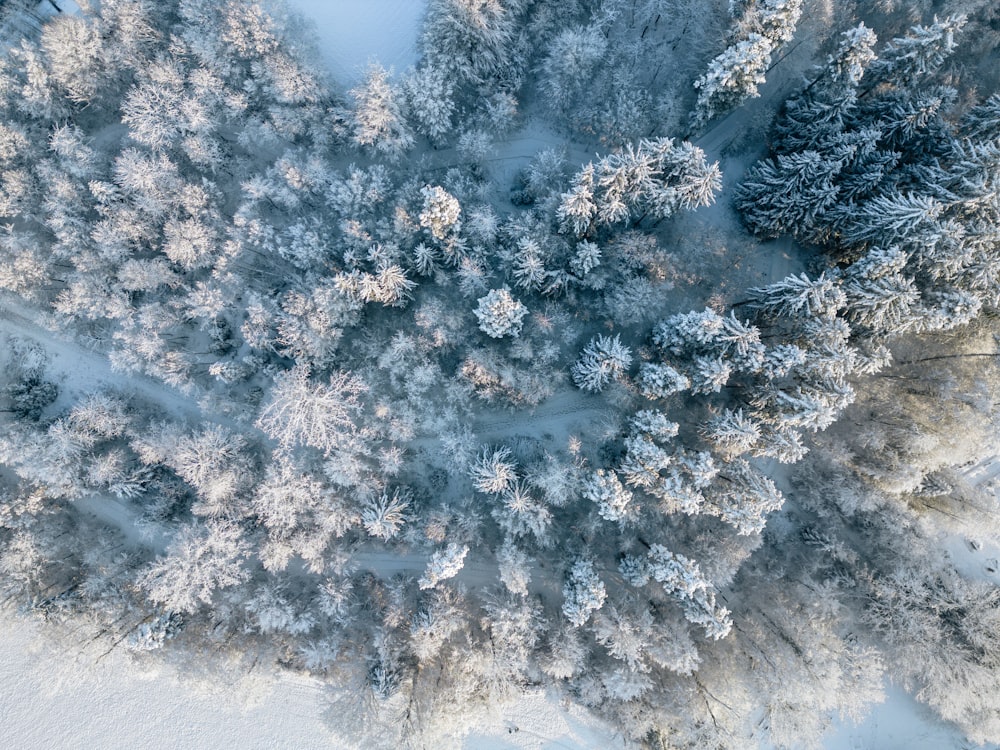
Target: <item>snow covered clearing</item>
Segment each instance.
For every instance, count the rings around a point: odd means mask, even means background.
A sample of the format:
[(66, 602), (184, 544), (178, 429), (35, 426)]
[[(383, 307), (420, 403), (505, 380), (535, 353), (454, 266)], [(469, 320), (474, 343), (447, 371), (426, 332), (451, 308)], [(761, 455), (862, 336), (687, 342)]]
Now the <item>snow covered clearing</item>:
[[(190, 675), (153, 661), (137, 662), (118, 649), (100, 659), (105, 644), (78, 643), (65, 633), (53, 647), (54, 633), (25, 620), (2, 616), (0, 622), (0, 727), (5, 747), (75, 750), (128, 747), (137, 750), (215, 750), (219, 748), (295, 748), (299, 750), (355, 749), (324, 718), (326, 703), (320, 682), (311, 678), (289, 674), (273, 675)], [(609, 728), (576, 708), (561, 706), (554, 697), (536, 692), (484, 718), (477, 731), (463, 743), (468, 750), (513, 750), (517, 748), (573, 748), (577, 750), (611, 750), (624, 746)], [(38, 708), (44, 705), (44, 721)]]
[(995, 750), (996, 745), (978, 745), (968, 742), (952, 727), (943, 723), (926, 708), (898, 686), (888, 686), (886, 690), (887, 698), (885, 702), (874, 707), (869, 715), (861, 724), (856, 726), (838, 719), (834, 719), (834, 732), (824, 743), (825, 750), (969, 750), (976, 748)]
[(361, 81), (367, 63), (377, 60), (385, 69), (393, 68), (398, 74), (417, 62), (417, 37), (425, 6), (423, 0), (288, 0), (288, 6), (314, 21), (323, 59), (329, 66), (338, 84), (349, 87)]
[(74, 642), (67, 634), (53, 646), (54, 633), (24, 620), (12, 620), (5, 616), (0, 621), (3, 646), (0, 652), (0, 728), (6, 747), (79, 749), (88, 748), (116, 748), (196, 750), (231, 747), (256, 748), (296, 747), (305, 750), (346, 746), (322, 723), (322, 691), (315, 681), (284, 675), (274, 680), (247, 675), (236, 682), (214, 674), (211, 685), (206, 678), (196, 685), (187, 674), (181, 680), (174, 670), (153, 662), (138, 664), (116, 650), (102, 660), (92, 644)]

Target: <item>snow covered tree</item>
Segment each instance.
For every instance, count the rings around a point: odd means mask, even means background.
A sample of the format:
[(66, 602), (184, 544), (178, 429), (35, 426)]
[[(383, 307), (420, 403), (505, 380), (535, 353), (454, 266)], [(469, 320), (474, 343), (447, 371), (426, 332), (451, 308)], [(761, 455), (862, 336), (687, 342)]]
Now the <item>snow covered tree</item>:
[(507, 537), (497, 554), (497, 558), (499, 566), (499, 577), (506, 589), (513, 594), (526, 595), (532, 578), (530, 566), (531, 561), (523, 550), (519, 548), (513, 538)]
[(517, 479), (516, 465), (511, 459), (511, 450), (504, 445), (495, 449), (483, 448), (475, 463), (470, 468), (470, 475), (476, 489), (485, 494), (502, 495), (512, 489)]
[(869, 73), (875, 82), (888, 80), (898, 85), (910, 85), (918, 78), (935, 72), (956, 48), (955, 35), (966, 25), (967, 17), (961, 14), (949, 16), (940, 22), (935, 16), (934, 22), (928, 26), (914, 25), (907, 36), (895, 38), (883, 48), (878, 57), (869, 67)]
[(707, 636), (716, 640), (727, 636), (733, 626), (727, 609), (716, 604), (715, 593), (711, 588), (710, 584), (703, 576), (697, 563), (681, 555), (674, 554), (660, 544), (653, 544), (648, 553), (648, 575), (662, 585), (665, 591), (683, 604), (686, 618), (690, 621), (703, 627)]
[(177, 612), (168, 612), (160, 615), (149, 622), (144, 622), (129, 635), (126, 641), (127, 648), (132, 651), (143, 652), (152, 651), (163, 647), (165, 643), (179, 633), (183, 628), (183, 617)]
[(628, 144), (621, 152), (602, 157), (596, 165), (588, 164), (574, 176), (571, 189), (561, 195), (556, 212), (562, 231), (584, 236), (597, 224), (611, 225), (632, 219), (638, 213), (637, 223), (648, 215), (657, 219), (665, 218), (680, 209), (690, 210), (713, 203), (715, 194), (721, 187), (721, 176), (717, 163), (709, 165), (702, 150), (687, 142), (676, 145), (671, 138), (641, 139), (635, 146)]
[(183, 527), (169, 547), (166, 555), (150, 565), (139, 577), (138, 583), (151, 599), (170, 611), (195, 613), (201, 606), (211, 604), (215, 591), (237, 585), (245, 581), (250, 576), (244, 561), (249, 554), (249, 547), (239, 526), (230, 522), (214, 522), (205, 525), (194, 523)]
[(637, 379), (644, 397), (652, 400), (666, 398), (686, 390), (691, 387), (691, 380), (685, 375), (669, 365), (660, 363), (643, 363), (640, 367)]
[(570, 190), (562, 195), (557, 211), (561, 229), (564, 233), (572, 233), (579, 237), (588, 234), (598, 214), (598, 208), (594, 198), (595, 176), (594, 164), (588, 164), (574, 176), (573, 184)]
[(712, 418), (709, 422), (706, 429), (706, 436), (712, 446), (722, 454), (728, 460), (750, 451), (758, 442), (761, 436), (761, 429), (759, 424), (751, 418), (745, 415), (742, 409), (733, 410), (726, 408), (717, 416)]
[(331, 375), (327, 385), (313, 380), (307, 367), (299, 366), (276, 377), (268, 401), (260, 413), (256, 425), (270, 437), (278, 441), (283, 447), (292, 448), (301, 445), (315, 448), (327, 455), (354, 445), (359, 438), (359, 430), (355, 420), (362, 408), (359, 396), (368, 389), (363, 382), (349, 373), (339, 372)]
[(544, 94), (544, 103), (558, 113), (577, 103), (591, 85), (598, 66), (602, 63), (608, 47), (608, 40), (597, 26), (567, 28), (554, 37), (548, 47), (547, 55), (541, 66), (541, 79), (540, 86)]
[(392, 160), (396, 160), (413, 145), (413, 138), (403, 110), (404, 98), (402, 93), (389, 79), (389, 73), (378, 64), (369, 67), (364, 82), (358, 87), (350, 91), (355, 101), (354, 122), (354, 142)]
[(774, 50), (791, 40), (802, 11), (802, 0), (760, 0), (745, 4), (730, 46), (710, 62), (708, 71), (694, 82), (694, 86), (700, 91), (692, 117), (693, 126), (698, 129), (714, 118), (724, 115), (748, 99), (759, 95), (757, 86), (763, 83)]
[(787, 233), (808, 237), (816, 220), (837, 202), (837, 189), (834, 179), (841, 170), (844, 162), (834, 159), (825, 159), (816, 151), (801, 151), (786, 155), (779, 155), (772, 161), (760, 161), (748, 171), (736, 194), (736, 205), (749, 229), (759, 236), (774, 237)]
[(597, 244), (589, 241), (583, 240), (576, 247), (576, 251), (570, 263), (571, 270), (579, 277), (584, 277), (594, 269), (600, 265), (601, 255), (601, 250)]
[(252, 464), (244, 438), (216, 425), (207, 427), (191, 435), (185, 435), (176, 441), (165, 462), (199, 492), (200, 501), (191, 509), (200, 516), (239, 518), (243, 513), (242, 496), (248, 489), (253, 479)]
[(749, 290), (753, 305), (767, 314), (791, 318), (806, 318), (815, 317), (833, 319), (846, 304), (847, 298), (842, 286), (835, 277), (824, 272), (813, 280), (803, 273), (789, 276), (770, 285)]
[(527, 236), (518, 240), (513, 251), (513, 256), (511, 275), (515, 286), (530, 292), (541, 290), (550, 274), (545, 267), (541, 249), (537, 242)]
[(10, 400), (10, 411), (19, 419), (35, 422), (39, 421), (44, 410), (56, 400), (60, 391), (56, 384), (44, 379), (37, 372), (29, 371), (22, 377), (6, 386), (4, 391)]
[(577, 627), (564, 625), (549, 635), (547, 646), (541, 658), (541, 668), (544, 673), (557, 680), (565, 680), (578, 674), (584, 669), (584, 661), (587, 655), (587, 648), (581, 638)]
[(626, 453), (618, 467), (627, 484), (634, 487), (653, 488), (661, 482), (661, 471), (670, 469), (673, 463), (673, 456), (649, 436), (636, 433), (628, 436), (625, 441)]
[(482, 84), (490, 80), (504, 81), (516, 74), (515, 62), (512, 57), (515, 43), (515, 21), (524, 4), (521, 0), (430, 0), (422, 32), (421, 46), (428, 64), (444, 71), (458, 83)]
[(478, 299), (478, 304), (474, 312), (479, 322), (479, 329), (492, 338), (501, 338), (508, 336), (515, 338), (519, 336), (524, 318), (528, 312), (527, 308), (519, 301), (512, 297), (508, 288), (492, 289), (487, 295)]
[(613, 380), (621, 379), (626, 373), (632, 362), (631, 349), (621, 344), (619, 336), (611, 337), (600, 335), (588, 343), (571, 370), (573, 381), (578, 387), (589, 391), (600, 392)]
[(792, 39), (796, 25), (802, 13), (802, 0), (759, 0), (749, 3), (739, 20), (739, 34), (758, 33), (772, 40), (776, 46), (786, 43)]
[(701, 128), (709, 121), (727, 113), (748, 99), (759, 95), (757, 86), (765, 82), (765, 73), (770, 63), (774, 45), (770, 39), (759, 34), (752, 33), (745, 39), (730, 47), (710, 62), (708, 71), (696, 80), (694, 84), (699, 93), (692, 119), (694, 128)]
[(424, 201), (422, 210), (419, 216), (420, 225), (429, 230), (434, 238), (439, 241), (444, 240), (450, 233), (457, 232), (461, 227), (460, 221), (461, 207), (457, 199), (439, 186), (425, 186), (421, 191)]
[(768, 515), (782, 507), (784, 500), (782, 493), (777, 489), (773, 481), (762, 474), (744, 459), (734, 459), (721, 466), (719, 478), (714, 490), (708, 494), (713, 513), (736, 528), (738, 535), (761, 534), (766, 524)]
[(593, 563), (589, 560), (581, 558), (575, 562), (569, 572), (567, 581), (564, 586), (563, 591), (564, 602), (562, 608), (562, 613), (573, 626), (579, 627), (585, 624), (593, 612), (600, 609), (603, 605), (607, 596), (605, 586), (594, 570)]
[(443, 69), (432, 66), (424, 66), (406, 75), (402, 84), (406, 97), (408, 112), (415, 129), (433, 140), (439, 138), (453, 128), (452, 120), (455, 110), (453, 95), (455, 82), (449, 78)]
[[(823, 74), (831, 79), (834, 85), (855, 86), (861, 81), (869, 66), (878, 56), (873, 50), (878, 38), (873, 31), (861, 23), (856, 27), (849, 29), (841, 34), (840, 42), (834, 52), (828, 57)], [(830, 86), (830, 82), (824, 81), (824, 86)]]
[(440, 581), (452, 578), (459, 573), (464, 565), (464, 561), (469, 549), (468, 545), (460, 545), (451, 542), (445, 549), (435, 551), (432, 555), (424, 575), (418, 580), (419, 589), (435, 588)]
[(599, 469), (584, 483), (583, 490), (584, 497), (597, 505), (599, 515), (606, 520), (616, 522), (624, 522), (635, 511), (632, 505), (633, 493), (626, 488), (614, 472)]
[(408, 490), (397, 488), (391, 495), (385, 491), (367, 500), (364, 505), (361, 518), (364, 528), (370, 535), (383, 541), (387, 541), (397, 536), (407, 519), (407, 511), (411, 504), (410, 494)]

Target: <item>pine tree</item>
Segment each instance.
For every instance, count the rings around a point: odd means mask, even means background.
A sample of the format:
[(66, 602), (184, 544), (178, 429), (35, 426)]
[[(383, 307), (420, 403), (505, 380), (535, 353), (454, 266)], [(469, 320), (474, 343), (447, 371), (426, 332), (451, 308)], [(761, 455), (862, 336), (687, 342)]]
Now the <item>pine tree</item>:
[(516, 464), (510, 460), (512, 454), (509, 448), (502, 446), (495, 449), (483, 448), (477, 460), (470, 469), (470, 475), (477, 490), (486, 494), (503, 495), (513, 488), (517, 480)]
[(672, 553), (662, 545), (653, 544), (648, 553), (648, 575), (662, 585), (667, 594), (677, 599), (683, 604), (686, 618), (690, 621), (703, 627), (707, 636), (717, 640), (728, 635), (733, 625), (727, 609), (716, 604), (715, 592), (710, 589), (710, 584), (703, 576), (697, 563), (681, 555)]
[(616, 522), (624, 522), (634, 511), (632, 505), (633, 493), (624, 487), (614, 472), (609, 472), (599, 469), (584, 483), (583, 492), (584, 497), (597, 505), (599, 515), (606, 520)]
[(593, 164), (588, 164), (575, 176), (571, 190), (563, 194), (557, 212), (561, 230), (565, 233), (571, 233), (579, 237), (587, 235), (590, 231), (597, 217), (598, 209), (594, 197), (594, 188), (595, 172)]
[(847, 298), (838, 280), (824, 272), (815, 279), (810, 279), (803, 273), (797, 276), (793, 275), (767, 286), (751, 289), (750, 293), (754, 306), (772, 315), (793, 318), (802, 318), (817, 317), (833, 319), (846, 304)]
[(834, 181), (844, 162), (834, 159), (825, 159), (816, 151), (800, 151), (786, 155), (779, 155), (772, 161), (759, 162), (748, 171), (736, 194), (736, 205), (749, 229), (758, 236), (775, 237), (789, 233), (798, 236), (811, 236), (813, 224), (837, 201), (837, 187)]
[(403, 79), (403, 90), (406, 96), (407, 108), (416, 130), (432, 139), (436, 139), (451, 131), (453, 127), (452, 119), (455, 113), (454, 92), (454, 81), (450, 80), (443, 69), (432, 66), (424, 66), (410, 73)]
[(877, 82), (888, 81), (901, 86), (911, 85), (919, 78), (935, 72), (957, 47), (954, 37), (966, 25), (967, 17), (963, 15), (952, 15), (940, 22), (936, 17), (930, 26), (913, 26), (907, 36), (895, 38), (880, 52), (879, 58), (869, 66), (869, 75)]
[(524, 4), (519, 0), (432, 0), (429, 4), (422, 31), (421, 46), (428, 64), (445, 71), (459, 83), (481, 84), (493, 79), (502, 80), (512, 74), (515, 20)]
[(572, 367), (571, 372), (574, 383), (584, 390), (600, 392), (614, 379), (621, 379), (631, 365), (632, 357), (630, 349), (622, 345), (618, 336), (610, 337), (600, 335), (588, 343), (577, 362)]
[(862, 79), (871, 63), (878, 57), (874, 50), (877, 38), (873, 31), (862, 23), (842, 33), (838, 48), (828, 57), (824, 75), (829, 76), (830, 82), (824, 81), (824, 86), (838, 85), (843, 86), (856, 86)]
[(728, 460), (748, 452), (757, 444), (761, 437), (761, 427), (756, 421), (745, 415), (743, 409), (732, 410), (726, 407), (719, 415), (711, 419), (706, 428), (706, 437), (712, 445), (718, 451)]
[(540, 85), (546, 105), (559, 113), (579, 104), (581, 97), (593, 82), (593, 78), (605, 56), (608, 46), (607, 37), (595, 26), (567, 28), (555, 36), (549, 44), (546, 57), (542, 63)]
[(696, 80), (694, 85), (699, 92), (692, 119), (693, 128), (699, 129), (712, 120), (727, 113), (748, 99), (759, 95), (757, 86), (765, 82), (765, 71), (770, 64), (774, 43), (760, 34), (750, 33), (747, 38), (728, 48), (710, 62), (708, 71)]
[(413, 145), (413, 138), (403, 110), (404, 98), (398, 87), (390, 82), (388, 72), (377, 64), (369, 67), (364, 82), (357, 88), (351, 90), (356, 105), (354, 115), (354, 142), (384, 155), (391, 160), (396, 160)]
[(449, 234), (458, 232), (461, 226), (460, 218), (461, 212), (461, 206), (456, 198), (439, 186), (426, 186), (420, 191), (424, 201), (422, 210), (419, 216), (420, 225), (429, 230), (434, 238), (439, 241), (444, 240)]
[(387, 490), (371, 497), (365, 502), (361, 516), (362, 524), (367, 532), (372, 536), (383, 541), (387, 541), (397, 536), (408, 518), (407, 511), (411, 505), (411, 499), (409, 491), (405, 489), (397, 488), (390, 495)]
[(721, 176), (717, 163), (709, 164), (702, 150), (685, 141), (677, 146), (671, 138), (641, 139), (636, 145), (627, 144), (620, 152), (602, 157), (596, 165), (588, 164), (574, 176), (571, 190), (562, 194), (557, 214), (562, 231), (575, 233), (579, 237), (589, 233), (595, 225), (610, 225), (629, 220), (638, 214), (637, 223), (647, 215), (661, 220), (680, 209), (690, 210), (713, 203), (717, 192), (721, 187)]
[(782, 507), (784, 499), (772, 480), (765, 476), (742, 458), (726, 463), (720, 471), (720, 481), (709, 495), (709, 502), (722, 520), (734, 526), (740, 535), (760, 534), (766, 525), (768, 515)]
[(691, 382), (688, 377), (669, 365), (656, 363), (643, 363), (640, 367), (637, 379), (643, 396), (651, 400), (666, 398), (686, 390), (691, 387)]

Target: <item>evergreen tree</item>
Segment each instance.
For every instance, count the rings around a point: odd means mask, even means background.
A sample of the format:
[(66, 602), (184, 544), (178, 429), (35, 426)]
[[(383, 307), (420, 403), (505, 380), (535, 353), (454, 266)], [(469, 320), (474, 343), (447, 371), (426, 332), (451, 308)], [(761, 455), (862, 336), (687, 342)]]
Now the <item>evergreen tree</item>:
[(404, 98), (398, 87), (389, 81), (389, 72), (377, 65), (369, 67), (363, 84), (350, 92), (356, 103), (354, 115), (354, 142), (392, 160), (396, 160), (413, 145), (413, 138), (403, 110)]
[(904, 87), (912, 84), (918, 79), (936, 71), (957, 47), (955, 36), (966, 25), (967, 17), (963, 15), (952, 15), (940, 22), (936, 17), (930, 26), (913, 26), (907, 36), (895, 38), (880, 52), (878, 58), (869, 68), (869, 74), (875, 82), (889, 82)]
[(710, 62), (707, 72), (697, 79), (694, 84), (699, 93), (692, 119), (693, 128), (701, 128), (709, 121), (727, 113), (748, 99), (759, 95), (757, 86), (765, 82), (765, 72), (771, 61), (771, 56), (774, 46), (770, 39), (753, 32), (745, 39), (728, 48)]
[(564, 602), (561, 611), (572, 626), (579, 627), (585, 624), (594, 612), (602, 607), (607, 597), (605, 586), (594, 570), (593, 563), (586, 559), (578, 559), (573, 565), (569, 572), (567, 581), (563, 589)]
[(582, 389), (599, 392), (613, 379), (621, 379), (626, 373), (632, 362), (631, 351), (621, 343), (617, 335), (613, 338), (601, 335), (588, 343), (577, 362), (573, 366), (571, 372), (575, 384)]

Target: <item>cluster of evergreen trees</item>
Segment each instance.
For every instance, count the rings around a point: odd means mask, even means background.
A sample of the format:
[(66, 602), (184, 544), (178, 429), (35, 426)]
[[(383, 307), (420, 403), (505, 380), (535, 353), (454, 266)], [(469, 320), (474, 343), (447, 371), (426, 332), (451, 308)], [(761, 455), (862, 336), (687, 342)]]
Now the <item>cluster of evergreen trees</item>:
[(749, 170), (736, 199), (749, 229), (763, 238), (787, 234), (827, 249), (838, 266), (834, 274), (847, 302), (843, 315), (860, 335), (878, 339), (910, 331), (948, 330), (966, 324), (982, 312), (996, 309), (997, 272), (996, 234), (997, 148), (1000, 120), (995, 96), (955, 114), (958, 92), (934, 75), (957, 46), (955, 38), (966, 19), (956, 16), (915, 28), (906, 36), (895, 39), (878, 55), (874, 52), (875, 35), (863, 25), (845, 33), (826, 65), (802, 94), (788, 102), (776, 125), (772, 157)]

